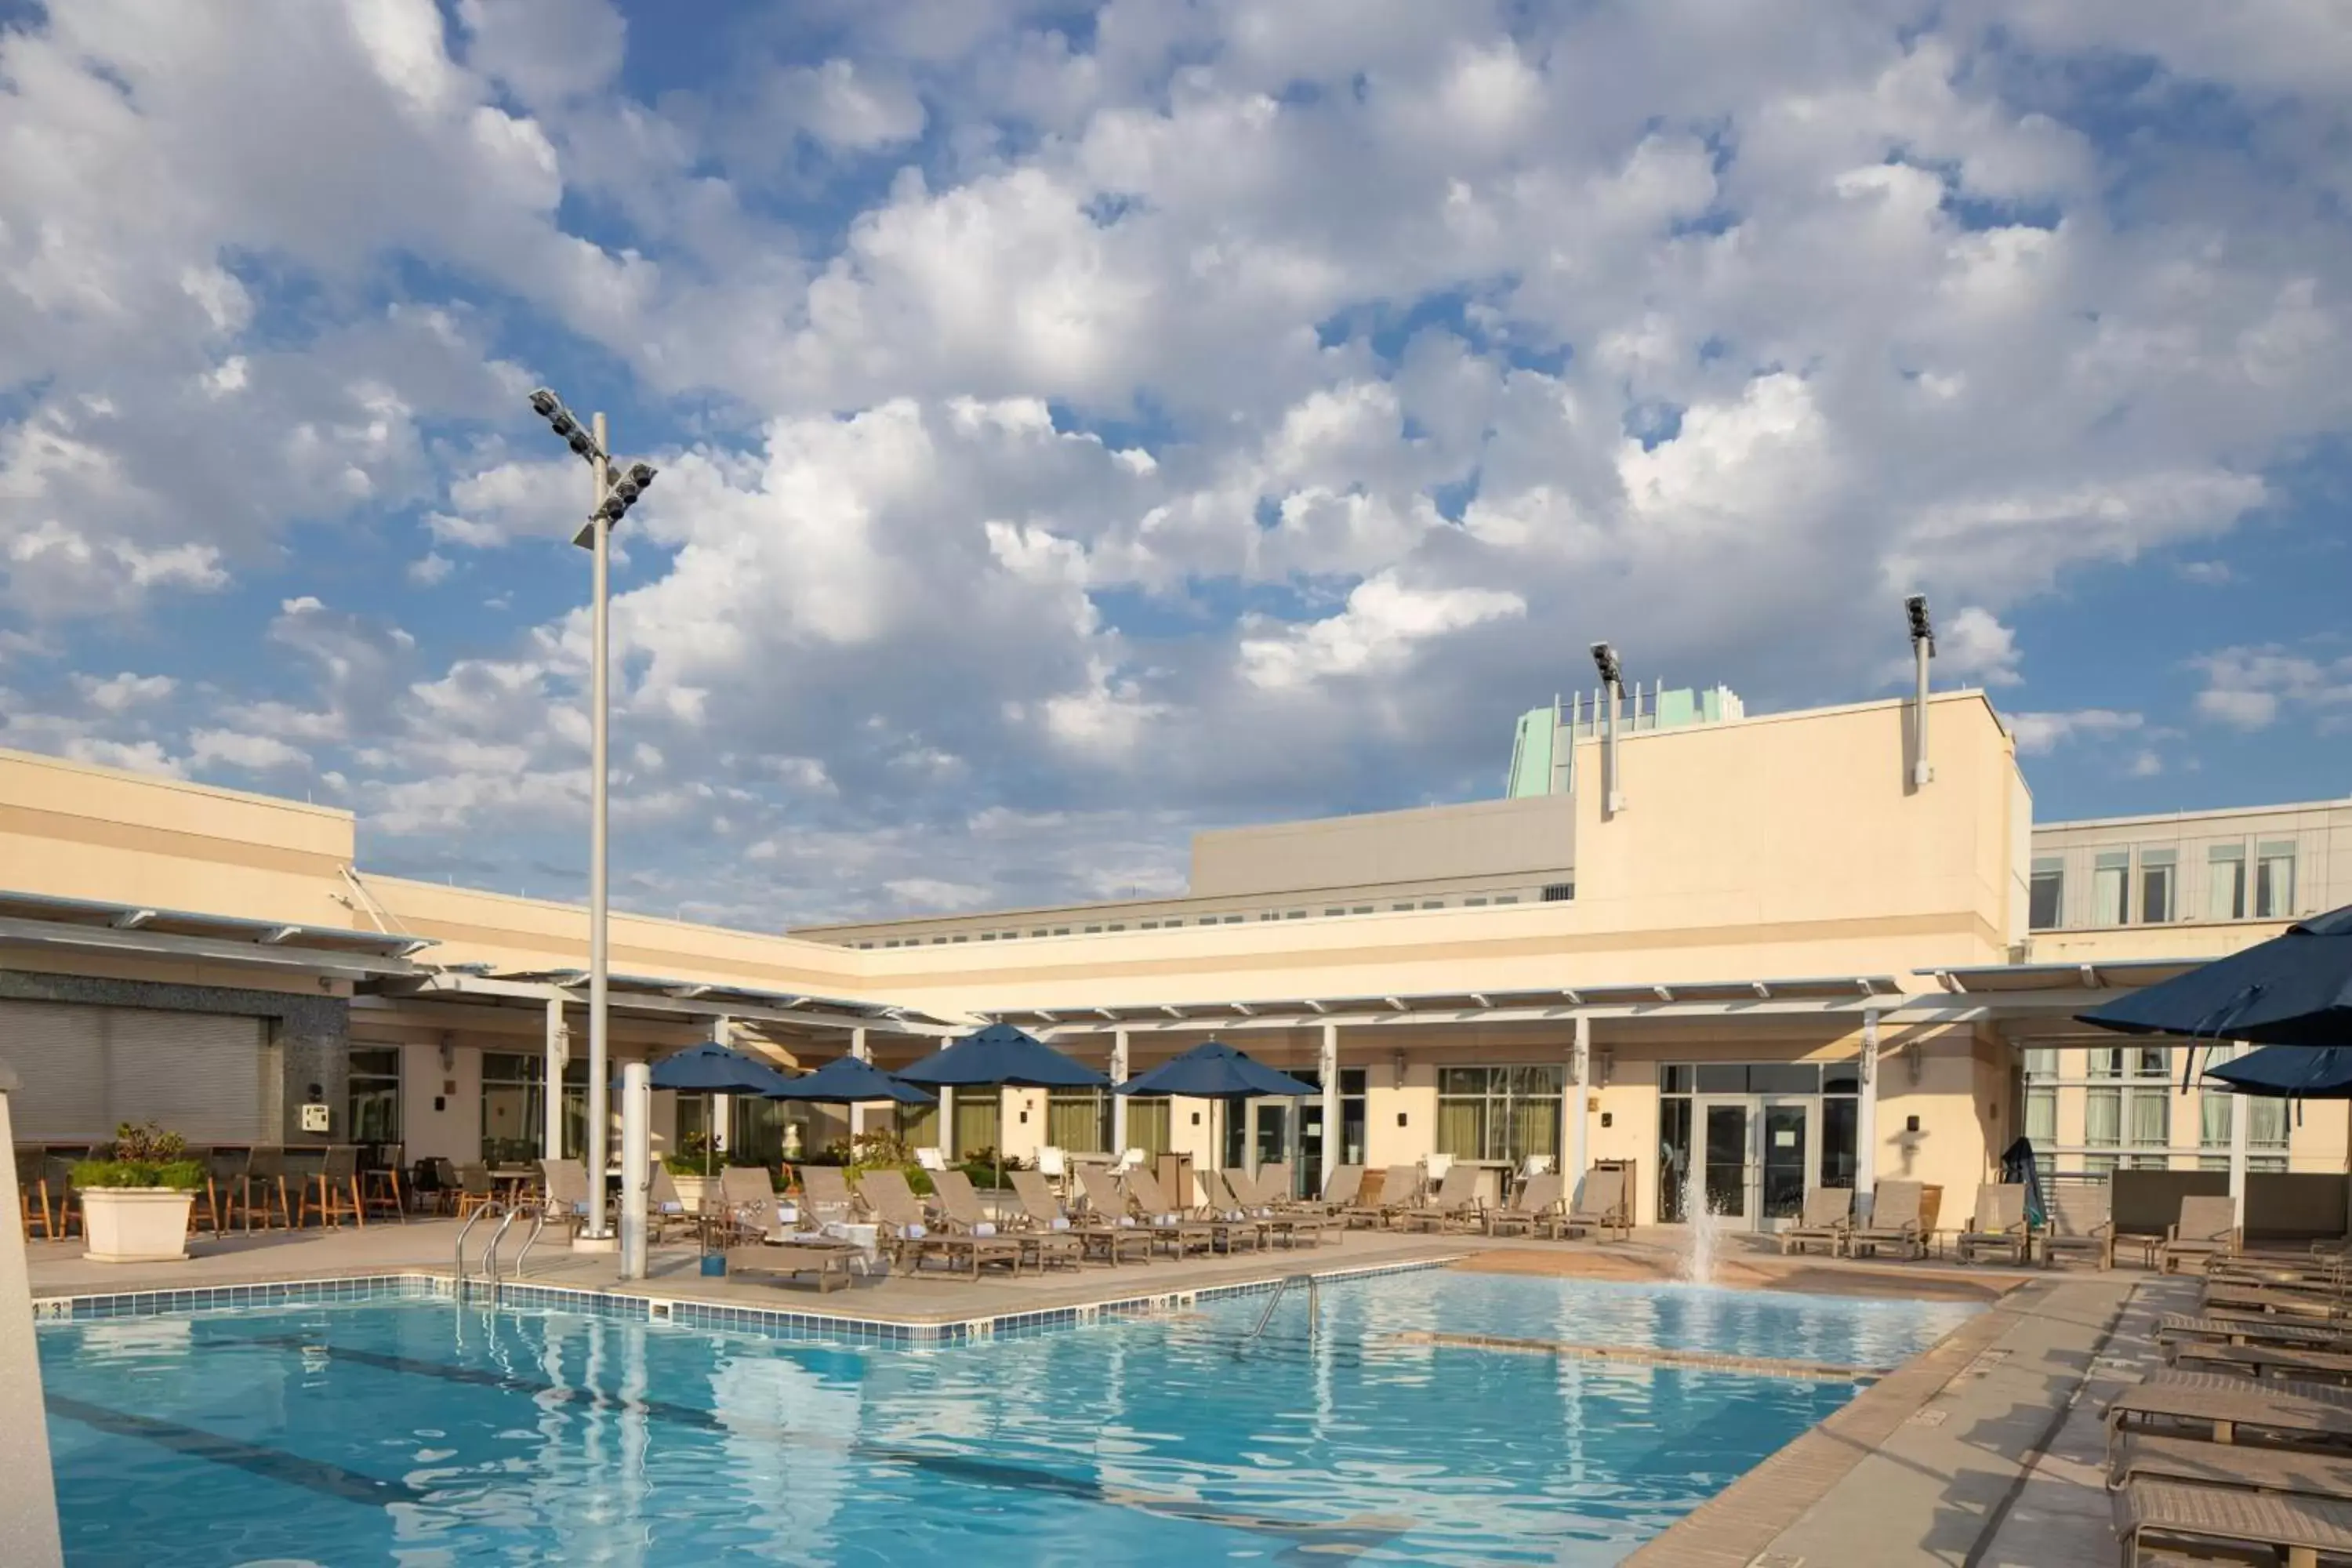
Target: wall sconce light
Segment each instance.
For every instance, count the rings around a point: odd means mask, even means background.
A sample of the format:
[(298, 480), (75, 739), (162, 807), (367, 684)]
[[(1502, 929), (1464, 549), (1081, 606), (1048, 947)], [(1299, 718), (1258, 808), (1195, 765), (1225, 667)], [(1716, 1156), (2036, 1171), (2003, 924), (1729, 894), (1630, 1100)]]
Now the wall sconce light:
[(454, 1032), (445, 1031), (439, 1035), (438, 1045), (440, 1059), (445, 1073), (452, 1068), (454, 1061)]
[(1392, 1057), (1392, 1088), (1400, 1089), (1403, 1088), (1406, 1073), (1406, 1057), (1402, 1051), (1396, 1051)]
[(1604, 1088), (1610, 1086), (1613, 1067), (1613, 1052), (1605, 1048), (1594, 1052), (1592, 1060), (1593, 1079), (1595, 1086)]

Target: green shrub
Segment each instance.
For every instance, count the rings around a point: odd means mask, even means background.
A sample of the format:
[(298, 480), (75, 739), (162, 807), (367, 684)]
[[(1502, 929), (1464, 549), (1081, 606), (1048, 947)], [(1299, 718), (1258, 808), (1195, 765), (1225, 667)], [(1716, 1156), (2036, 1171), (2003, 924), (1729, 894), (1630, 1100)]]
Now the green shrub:
[(79, 1161), (71, 1169), (74, 1186), (84, 1189), (165, 1188), (191, 1192), (205, 1185), (206, 1172), (203, 1163), (184, 1158), (161, 1161), (116, 1159)]
[(905, 1175), (911, 1191), (918, 1196), (929, 1196), (934, 1190), (930, 1174), (911, 1161), (902, 1163), (886, 1161), (867, 1161), (854, 1164), (847, 1169), (852, 1186), (865, 1172), (882, 1169), (897, 1170)]
[(186, 1152), (186, 1142), (182, 1135), (166, 1131), (152, 1120), (142, 1124), (127, 1122), (119, 1123), (110, 1156), (115, 1161), (143, 1164), (160, 1164), (180, 1161)]

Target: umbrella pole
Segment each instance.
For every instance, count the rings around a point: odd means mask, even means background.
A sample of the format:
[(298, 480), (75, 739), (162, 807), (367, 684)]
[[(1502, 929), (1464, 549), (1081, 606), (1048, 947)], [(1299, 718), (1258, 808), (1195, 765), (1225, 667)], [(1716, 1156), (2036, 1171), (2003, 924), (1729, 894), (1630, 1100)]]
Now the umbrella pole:
[(706, 1123), (705, 1131), (706, 1163), (705, 1177), (707, 1182), (712, 1173), (715, 1146), (715, 1091), (706, 1093)]

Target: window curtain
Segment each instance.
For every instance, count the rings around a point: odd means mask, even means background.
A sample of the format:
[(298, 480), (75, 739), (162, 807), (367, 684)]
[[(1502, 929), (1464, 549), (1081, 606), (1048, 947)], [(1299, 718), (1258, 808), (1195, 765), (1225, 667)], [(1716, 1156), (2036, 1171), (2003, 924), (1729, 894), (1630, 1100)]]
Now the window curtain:
[(992, 1089), (974, 1089), (958, 1092), (954, 1108), (955, 1143), (954, 1152), (959, 1160), (982, 1150), (998, 1150), (1003, 1091)]
[(1435, 1143), (1436, 1152), (1462, 1159), (1480, 1159), (1486, 1157), (1486, 1101), (1483, 1097), (1475, 1099), (1441, 1099)]
[(1127, 1143), (1130, 1147), (1139, 1148), (1154, 1156), (1170, 1152), (1171, 1102), (1166, 1097), (1138, 1097), (1129, 1100)]
[(2206, 1148), (2227, 1148), (2231, 1142), (2231, 1094), (2221, 1091), (2200, 1090), (2200, 1145)]
[(2056, 1117), (2056, 1092), (2054, 1089), (2031, 1089), (2026, 1093), (2026, 1137), (2046, 1144), (2057, 1142)]
[(2129, 1142), (2136, 1146), (2162, 1146), (2168, 1143), (2168, 1091), (2137, 1091), (2131, 1096)]
[(1512, 1105), (1510, 1145), (1504, 1156), (1517, 1163), (1530, 1155), (1556, 1156), (1559, 1152), (1559, 1131), (1562, 1110), (1562, 1100), (1556, 1098), (1520, 1099)]
[(897, 1131), (899, 1140), (909, 1148), (937, 1147), (940, 1142), (940, 1117), (937, 1103), (899, 1107), (897, 1113)]
[(2085, 1095), (2085, 1144), (2112, 1146), (2121, 1143), (2120, 1092), (2114, 1089), (2090, 1089)]
[(2252, 1146), (2261, 1148), (2284, 1148), (2288, 1142), (2288, 1106), (2286, 1100), (2266, 1098), (2252, 1098), (2249, 1100), (2250, 1115), (2249, 1142)]
[(1108, 1140), (1103, 1091), (1092, 1089), (1052, 1091), (1048, 1104), (1047, 1142), (1050, 1146), (1080, 1152), (1105, 1152)]

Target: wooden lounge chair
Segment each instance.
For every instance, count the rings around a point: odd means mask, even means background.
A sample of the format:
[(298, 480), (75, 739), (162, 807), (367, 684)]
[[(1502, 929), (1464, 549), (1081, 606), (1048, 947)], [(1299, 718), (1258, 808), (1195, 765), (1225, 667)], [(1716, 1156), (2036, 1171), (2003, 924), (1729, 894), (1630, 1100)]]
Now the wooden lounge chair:
[[(1255, 1218), (1229, 1219), (1197, 1204), (1188, 1210), (1170, 1201), (1155, 1174), (1140, 1166), (1127, 1176), (1128, 1190), (1143, 1211), (1157, 1222), (1160, 1216), (1174, 1214), (1182, 1224), (1207, 1228), (1213, 1249), (1231, 1253), (1237, 1245), (1258, 1248), (1266, 1238)], [(1214, 1178), (1220, 1173), (1209, 1172), (1195, 1173)]]
[(1212, 1170), (1197, 1173), (1207, 1199), (1199, 1213), (1213, 1224), (1246, 1228), (1253, 1235), (1253, 1245), (1262, 1249), (1271, 1245), (1275, 1226), (1270, 1213), (1253, 1202), (1254, 1192), (1245, 1180), (1236, 1182), (1236, 1173), (1230, 1170)]
[(1339, 1164), (1334, 1167), (1319, 1198), (1313, 1203), (1328, 1215), (1338, 1215), (1356, 1203), (1360, 1197), (1365, 1171), (1362, 1165)]
[(1418, 1166), (1410, 1163), (1388, 1166), (1377, 1193), (1370, 1200), (1360, 1200), (1340, 1212), (1344, 1223), (1351, 1227), (1360, 1223), (1369, 1228), (1385, 1228), (1395, 1215), (1414, 1205), (1422, 1184)]
[(2139, 1480), (2126, 1488), (2116, 1502), (2116, 1530), (2127, 1563), (2156, 1560), (2155, 1552), (2186, 1542), (2202, 1553), (2217, 1547), (2261, 1554), (2256, 1560), (2283, 1561), (2288, 1568), (2318, 1568), (2322, 1552), (2336, 1560), (2352, 1552), (2352, 1501), (2203, 1486), (2168, 1480)]
[(749, 1184), (737, 1183), (735, 1195), (721, 1190), (729, 1221), (725, 1267), (729, 1277), (767, 1275), (793, 1279), (814, 1275), (819, 1294), (847, 1287), (862, 1268), (867, 1251), (856, 1243), (803, 1226), (803, 1217), (792, 1205), (775, 1203), (762, 1170), (748, 1167), (729, 1167), (746, 1171), (766, 1195), (757, 1199), (751, 1195)]
[(1017, 1277), (1025, 1251), (1018, 1241), (1006, 1237), (972, 1235), (933, 1229), (923, 1206), (915, 1196), (904, 1173), (895, 1169), (877, 1168), (862, 1173), (858, 1189), (892, 1240), (897, 1257), (911, 1272), (919, 1274), (925, 1258), (943, 1257), (952, 1268), (960, 1260), (975, 1281), (983, 1265), (1003, 1263)]
[(2207, 1315), (2169, 1314), (2161, 1319), (2155, 1334), (2160, 1347), (2168, 1349), (2191, 1342), (2210, 1342), (2232, 1344), (2266, 1343), (2320, 1349), (2338, 1348), (2352, 1349), (2352, 1324), (2340, 1327), (2296, 1321), (2270, 1315), (2224, 1318)]
[(1331, 1221), (1318, 1207), (1303, 1205), (1275, 1194), (1288, 1192), (1286, 1179), (1280, 1187), (1270, 1190), (1263, 1171), (1255, 1176), (1242, 1170), (1226, 1170), (1223, 1174), (1234, 1203), (1265, 1226), (1272, 1237), (1295, 1248), (1303, 1235), (1318, 1246)]
[(1779, 1235), (1781, 1254), (1801, 1253), (1811, 1246), (1823, 1246), (1832, 1257), (1843, 1256), (1852, 1222), (1853, 1189), (1844, 1187), (1815, 1187), (1807, 1193), (1800, 1222)]
[(1139, 1165), (1126, 1184), (1099, 1168), (1081, 1167), (1077, 1174), (1090, 1209), (1113, 1224), (1122, 1224), (1143, 1232), (1153, 1246), (1171, 1249), (1180, 1260), (1194, 1249), (1211, 1250), (1215, 1234), (1211, 1226), (1186, 1218), (1163, 1205), (1147, 1206), (1139, 1201), (1131, 1182), (1136, 1175), (1150, 1182), (1154, 1196), (1160, 1196), (1156, 1183)]
[(2352, 1497), (2352, 1457), (2136, 1433), (2126, 1439), (2115, 1471), (2114, 1483), (2119, 1487), (2136, 1479), (2162, 1479), (2312, 1496)]
[(1848, 1233), (1849, 1254), (1858, 1257), (1865, 1247), (1874, 1251), (1881, 1246), (1896, 1247), (1906, 1260), (1925, 1257), (1926, 1246), (1920, 1222), (1922, 1184), (1916, 1181), (1892, 1180), (1876, 1184), (1872, 1213), (1867, 1222), (1860, 1222)]
[(2059, 1251), (2087, 1252), (2102, 1272), (2114, 1268), (2116, 1237), (2108, 1187), (2073, 1181), (2055, 1184), (2049, 1196), (2047, 1224), (2041, 1238), (2044, 1268), (2053, 1266)]
[(2160, 1372), (2115, 1397), (2106, 1412), (2110, 1468), (2120, 1460), (2120, 1439), (2127, 1433), (2149, 1429), (2224, 1444), (2235, 1442), (2242, 1432), (2277, 1442), (2340, 1447), (2352, 1444), (2352, 1391), (2297, 1384), (2256, 1384), (2245, 1379), (2219, 1374)]
[(2352, 1384), (2352, 1353), (2309, 1345), (2287, 1345), (2275, 1342), (2235, 1343), (2194, 1340), (2179, 1342), (2172, 1349), (2172, 1362), (2185, 1369), (2237, 1371), (2255, 1379), (2280, 1378), (2333, 1384)]
[(1557, 1172), (1548, 1172), (1529, 1177), (1513, 1202), (1485, 1212), (1485, 1230), (1490, 1237), (1514, 1229), (1532, 1236), (1540, 1231), (1558, 1240), (1565, 1219), (1562, 1210), (1565, 1199), (1564, 1180)]
[(1978, 1190), (1976, 1208), (1970, 1226), (1957, 1237), (1957, 1254), (1962, 1263), (1973, 1263), (1984, 1252), (2006, 1253), (2011, 1262), (2021, 1266), (2031, 1258), (2032, 1236), (2026, 1218), (2026, 1189), (2022, 1184), (1981, 1184)]
[(1118, 1226), (1098, 1216), (1075, 1217), (1066, 1215), (1043, 1171), (1018, 1171), (1008, 1173), (1029, 1226), (1039, 1230), (1066, 1234), (1078, 1239), (1082, 1257), (1097, 1254), (1112, 1267), (1121, 1262), (1123, 1254), (1133, 1253), (1149, 1262), (1152, 1238), (1137, 1227)]
[(843, 1167), (802, 1165), (798, 1172), (805, 1210), (804, 1222), (814, 1228), (829, 1223), (856, 1223), (867, 1209), (850, 1187)]
[(2226, 1282), (2208, 1282), (2201, 1298), (2204, 1310), (2209, 1314), (2241, 1312), (2280, 1316), (2302, 1321), (2337, 1321), (2352, 1318), (2352, 1304), (2340, 1295)]
[(1570, 1235), (1596, 1230), (1605, 1241), (1611, 1230), (1618, 1231), (1622, 1238), (1631, 1238), (1631, 1211), (1623, 1166), (1591, 1167), (1580, 1180), (1561, 1228)]
[(766, 1171), (762, 1167), (729, 1165), (720, 1170), (719, 1189), (715, 1198), (705, 1199), (705, 1209), (715, 1207), (733, 1230), (763, 1235), (775, 1228), (788, 1211), (796, 1221), (798, 1212), (778, 1199)]
[[(542, 1159), (540, 1163), (542, 1173), (541, 1206), (550, 1222), (564, 1224), (575, 1237), (588, 1219), (589, 1192), (584, 1165), (580, 1160)], [(461, 1166), (459, 1212), (465, 1214), (487, 1202), (492, 1181), (486, 1167)], [(478, 1181), (482, 1194), (474, 1191)]]
[(1435, 1193), (1422, 1205), (1400, 1211), (1399, 1216), (1408, 1228), (1437, 1229), (1482, 1228), (1484, 1207), (1476, 1194), (1481, 1173), (1479, 1167), (1459, 1161), (1449, 1166)]
[(2159, 1272), (2176, 1273), (2182, 1259), (2195, 1258), (2208, 1260), (2235, 1253), (2241, 1237), (2235, 1218), (2233, 1200), (2226, 1196), (2185, 1195), (2181, 1200), (2179, 1218), (2168, 1230), (2158, 1255)]
[(1083, 1249), (1077, 1238), (1061, 1231), (1002, 1227), (987, 1216), (968, 1175), (961, 1169), (950, 1169), (933, 1175), (936, 1206), (944, 1216), (946, 1229), (952, 1234), (977, 1237), (1002, 1237), (1020, 1247), (1022, 1261), (1034, 1264), (1040, 1272), (1057, 1261), (1076, 1270), (1081, 1265)]

